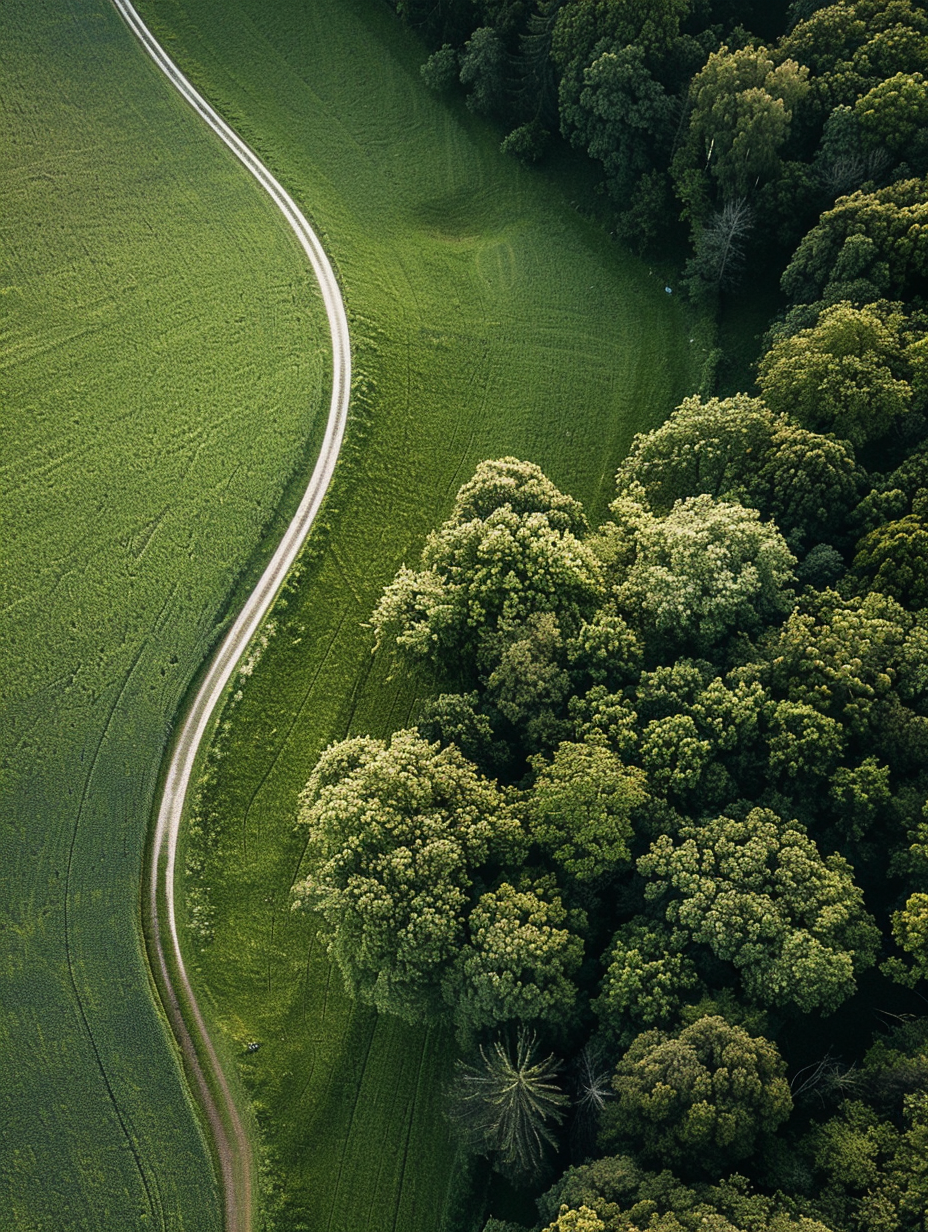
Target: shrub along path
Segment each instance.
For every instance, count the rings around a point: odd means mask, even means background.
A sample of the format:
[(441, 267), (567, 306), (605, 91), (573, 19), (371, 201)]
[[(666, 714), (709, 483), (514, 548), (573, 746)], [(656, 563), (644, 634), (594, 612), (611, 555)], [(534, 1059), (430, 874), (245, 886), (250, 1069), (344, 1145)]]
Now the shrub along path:
[(451, 1049), (442, 1033), (375, 1016), (347, 1001), (309, 919), (290, 912), (289, 891), (300, 865), (303, 838), (292, 831), (297, 797), (322, 746), (350, 732), (386, 733), (415, 716), (416, 687), (391, 676), (386, 656), (371, 657), (366, 621), (382, 586), (404, 559), (415, 559), (425, 532), (444, 517), (457, 488), (481, 457), (511, 453), (535, 459), (597, 517), (611, 494), (613, 473), (634, 432), (657, 424), (693, 385), (694, 364), (682, 312), (657, 279), (578, 216), (565, 190), (503, 158), (487, 125), (426, 91), (417, 72), (425, 52), (376, 0), (143, 0), (140, 11), (183, 69), (280, 179), (312, 220), (337, 266), (352, 326), (358, 419), (307, 558), (273, 614), (275, 635), (235, 683), (190, 832), (190, 934), (186, 953), (227, 1057), (236, 1059), (260, 1123), (270, 1202), (280, 1229), (436, 1231), (454, 1191), (454, 1161), (440, 1107)]

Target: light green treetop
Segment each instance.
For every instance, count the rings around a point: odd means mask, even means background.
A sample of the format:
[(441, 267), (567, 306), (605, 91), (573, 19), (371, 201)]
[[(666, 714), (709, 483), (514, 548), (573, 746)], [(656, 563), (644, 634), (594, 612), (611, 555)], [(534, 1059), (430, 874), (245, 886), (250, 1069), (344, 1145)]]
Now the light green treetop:
[(619, 603), (638, 615), (642, 622), (673, 641), (708, 650), (734, 628), (748, 631), (789, 611), (795, 560), (775, 525), (762, 522), (757, 511), (704, 494), (678, 502), (664, 519), (649, 518), (637, 533), (637, 556), (618, 592)]
[(541, 756), (531, 759), (537, 776), (528, 800), (530, 834), (565, 871), (579, 880), (588, 880), (630, 865), (630, 842), (633, 836), (631, 815), (647, 798), (645, 776), (641, 770), (628, 766), (604, 743), (561, 742), (549, 763)]
[(440, 1008), (439, 985), (448, 963), (458, 955), (463, 942), (473, 873), (491, 857), (518, 857), (522, 842), (520, 827), (507, 811), (497, 786), (481, 777), (456, 749), (427, 743), (413, 731), (397, 731), (389, 743), (362, 736), (332, 746), (324, 752), (301, 798), (299, 822), (308, 828), (308, 874), (295, 888), (295, 904), (311, 906), (324, 920), (330, 949), (351, 993), (387, 1012), (412, 1020), (430, 1016)]
[(722, 45), (693, 79), (690, 89), (692, 104), (688, 161), (699, 166), (706, 162), (725, 197), (744, 195), (759, 177), (772, 175), (778, 163), (778, 153), (787, 138), (794, 109), (808, 91), (808, 69), (788, 59), (776, 64), (767, 48), (751, 46), (733, 51)]
[(880, 933), (864, 909), (862, 893), (853, 880), (851, 868), (839, 854), (824, 858), (798, 821), (784, 821), (769, 809), (754, 808), (741, 820), (723, 815), (704, 824), (683, 827), (678, 844), (664, 834), (638, 862), (639, 870), (649, 883), (645, 893), (651, 901), (668, 897), (666, 919), (739, 969), (746, 994), (762, 1005), (792, 1006), (803, 1012), (834, 1010), (856, 990), (854, 974), (873, 964)]
[(446, 671), (473, 677), (477, 665), (490, 668), (500, 652), (499, 628), (517, 629), (539, 614), (553, 613), (566, 633), (574, 633), (595, 608), (602, 593), (601, 568), (589, 547), (578, 537), (585, 525), (578, 504), (558, 491), (536, 466), (510, 459), (482, 464), (473, 479), (461, 489), (452, 517), (428, 536), (418, 572), (404, 566), (384, 593), (371, 619), (379, 642), (391, 640), (412, 659), (429, 662)]
[(774, 343), (759, 364), (758, 381), (771, 408), (792, 414), (810, 428), (835, 432), (859, 447), (883, 436), (911, 408), (913, 400), (913, 369), (924, 362), (919, 351), (910, 347), (905, 337), (906, 321), (900, 311), (876, 304), (858, 308), (844, 300), (825, 309), (814, 326)]

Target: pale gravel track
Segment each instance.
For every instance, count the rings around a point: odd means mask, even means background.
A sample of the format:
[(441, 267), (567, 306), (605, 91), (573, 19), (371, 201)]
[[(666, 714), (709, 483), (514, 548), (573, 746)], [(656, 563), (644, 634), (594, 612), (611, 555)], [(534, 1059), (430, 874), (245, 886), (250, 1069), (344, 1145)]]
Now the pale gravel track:
[(178, 937), (174, 887), (177, 846), (185, 801), (199, 748), (230, 678), (278, 593), (312, 526), (332, 477), (345, 430), (351, 382), (351, 358), (347, 316), (334, 272), (317, 236), (290, 196), (244, 143), (199, 94), (164, 51), (128, 0), (111, 0), (145, 50), (176, 89), (244, 165), (280, 209), (308, 257), (320, 287), (331, 332), (333, 353), (331, 402), (325, 435), (315, 469), (296, 513), (266, 569), (210, 661), (208, 669), (180, 727), (168, 761), (145, 880), (151, 949), (154, 953), (155, 978), (173, 1030), (212, 1133), (221, 1174), (225, 1232), (251, 1232), (253, 1217), (253, 1164), (249, 1140), (187, 973)]

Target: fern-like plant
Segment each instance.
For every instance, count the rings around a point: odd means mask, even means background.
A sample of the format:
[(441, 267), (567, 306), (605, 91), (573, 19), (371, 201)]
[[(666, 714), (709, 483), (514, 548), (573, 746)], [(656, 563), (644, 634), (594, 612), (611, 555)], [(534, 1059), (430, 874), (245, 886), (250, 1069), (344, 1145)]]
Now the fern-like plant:
[(522, 1177), (536, 1175), (543, 1165), (546, 1145), (554, 1145), (555, 1139), (550, 1126), (563, 1120), (561, 1109), (569, 1101), (555, 1080), (561, 1064), (551, 1055), (536, 1061), (537, 1041), (535, 1034), (521, 1027), (514, 1046), (498, 1038), (489, 1048), (480, 1047), (481, 1064), (475, 1065), (459, 1062), (450, 1115), (473, 1148), (497, 1155), (497, 1163), (503, 1172)]

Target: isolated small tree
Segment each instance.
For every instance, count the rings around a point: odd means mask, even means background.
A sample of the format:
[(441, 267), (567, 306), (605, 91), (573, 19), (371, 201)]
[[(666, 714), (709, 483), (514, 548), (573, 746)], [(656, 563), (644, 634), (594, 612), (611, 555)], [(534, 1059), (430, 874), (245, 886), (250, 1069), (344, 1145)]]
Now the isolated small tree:
[(537, 1175), (543, 1164), (547, 1147), (556, 1145), (552, 1127), (560, 1123), (568, 1100), (557, 1080), (560, 1064), (552, 1055), (538, 1060), (536, 1035), (521, 1027), (514, 1048), (499, 1038), (488, 1048), (480, 1047), (481, 1063), (474, 1066), (459, 1061), (449, 1114), (473, 1149), (495, 1155), (497, 1164), (505, 1172), (523, 1180)]

